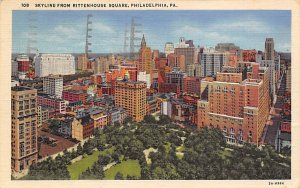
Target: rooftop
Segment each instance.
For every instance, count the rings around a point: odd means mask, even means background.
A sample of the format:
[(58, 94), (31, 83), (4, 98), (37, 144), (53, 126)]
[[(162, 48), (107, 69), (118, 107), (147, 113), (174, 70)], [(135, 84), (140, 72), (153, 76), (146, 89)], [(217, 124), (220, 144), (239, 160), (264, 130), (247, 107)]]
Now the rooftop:
[(34, 89), (22, 86), (14, 86), (16, 87), (12, 87), (11, 90), (14, 91), (25, 91), (34, 90)]

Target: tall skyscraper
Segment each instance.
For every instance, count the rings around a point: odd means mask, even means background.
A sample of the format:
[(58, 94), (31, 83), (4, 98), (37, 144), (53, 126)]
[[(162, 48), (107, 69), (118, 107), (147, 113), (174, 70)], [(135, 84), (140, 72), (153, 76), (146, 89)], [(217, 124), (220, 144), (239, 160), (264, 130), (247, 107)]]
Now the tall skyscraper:
[(153, 68), (152, 55), (151, 48), (149, 47), (147, 47), (146, 42), (144, 35), (143, 36), (141, 43), (141, 47), (139, 51), (138, 67), (138, 71), (144, 71), (147, 73), (145, 74), (150, 74), (150, 78), (152, 75), (152, 71), (154, 67)]
[(58, 98), (62, 98), (63, 84), (63, 77), (59, 75), (49, 75), (51, 76), (43, 77), (43, 92), (50, 95), (55, 97)]
[(39, 54), (39, 55), (35, 57), (34, 61), (35, 65), (35, 76), (38, 77), (43, 77), (47, 76), (51, 74), (56, 75), (68, 75), (75, 74), (75, 63), (74, 56), (70, 54)]
[(11, 122), (12, 120), (11, 129), (11, 167), (13, 171), (19, 172), (25, 169), (29, 168), (29, 166), (36, 162), (38, 158), (37, 135), (37, 105), (36, 100), (37, 94), (37, 90), (25, 87), (20, 87), (18, 86), (11, 89)]
[(198, 49), (194, 47), (193, 43), (194, 42), (190, 40), (186, 41), (182, 36), (179, 41), (179, 43), (177, 47), (175, 48), (174, 53), (176, 55), (184, 55), (185, 57), (185, 66), (192, 64), (196, 64), (198, 60)]
[(264, 59), (267, 60), (274, 60), (275, 58), (274, 43), (274, 42), (273, 38), (266, 38), (265, 43), (265, 52), (264, 56), (265, 54)]
[(128, 115), (132, 117), (135, 121), (139, 122), (143, 120), (145, 115), (146, 115), (146, 83), (144, 82), (137, 81), (137, 82), (125, 80), (117, 81), (116, 83), (115, 100), (115, 104), (117, 107), (121, 107), (125, 109), (127, 111)]

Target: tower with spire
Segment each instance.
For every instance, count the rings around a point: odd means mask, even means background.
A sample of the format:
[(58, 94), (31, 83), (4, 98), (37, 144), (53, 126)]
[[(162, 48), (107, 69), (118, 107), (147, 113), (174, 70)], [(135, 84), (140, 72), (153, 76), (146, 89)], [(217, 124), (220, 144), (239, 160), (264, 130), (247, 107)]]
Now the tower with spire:
[(144, 33), (141, 41), (141, 48), (145, 48), (146, 47), (146, 43), (144, 35)]

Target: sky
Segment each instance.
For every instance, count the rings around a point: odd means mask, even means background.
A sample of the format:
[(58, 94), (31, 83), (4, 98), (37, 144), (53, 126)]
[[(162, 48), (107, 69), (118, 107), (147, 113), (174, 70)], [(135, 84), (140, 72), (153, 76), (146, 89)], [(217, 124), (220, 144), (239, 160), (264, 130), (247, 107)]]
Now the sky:
[[(184, 37), (187, 40), (193, 40), (196, 46), (213, 47), (218, 43), (230, 42), (234, 43), (244, 49), (254, 49), (264, 51), (264, 46), (265, 38), (274, 38), (275, 46), (275, 51), (286, 52), (291, 52), (291, 12), (283, 10), (254, 10), (256, 11), (232, 10), (223, 11), (215, 10), (175, 10), (108, 10), (88, 11), (70, 10), (34, 11), (14, 10), (13, 15), (13, 53), (25, 53), (27, 48), (29, 32), (32, 39), (36, 40), (35, 47), (42, 53), (83, 53), (85, 48), (86, 18), (88, 14), (92, 14), (92, 28), (91, 49), (93, 53), (119, 53), (123, 52), (125, 28), (127, 24), (129, 30), (131, 18), (135, 17), (137, 23), (142, 24), (136, 28), (142, 32), (136, 35), (141, 38), (142, 34), (144, 34), (148, 46), (152, 49), (157, 49), (163, 51), (166, 42), (173, 42), (176, 48), (180, 37)], [(135, 44), (139, 45), (141, 41), (137, 40)]]

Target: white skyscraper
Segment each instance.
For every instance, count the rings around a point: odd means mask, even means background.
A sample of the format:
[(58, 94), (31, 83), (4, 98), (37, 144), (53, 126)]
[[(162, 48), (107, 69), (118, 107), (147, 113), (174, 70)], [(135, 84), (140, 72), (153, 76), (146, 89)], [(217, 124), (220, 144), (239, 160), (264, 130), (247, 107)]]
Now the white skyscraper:
[(50, 75), (50, 74), (55, 75), (66, 75), (75, 74), (75, 63), (74, 56), (70, 54), (39, 54), (34, 58), (35, 70), (35, 76), (38, 77), (44, 77)]

